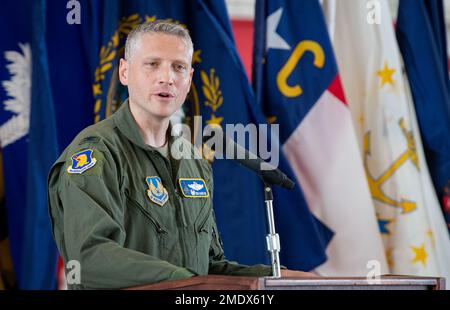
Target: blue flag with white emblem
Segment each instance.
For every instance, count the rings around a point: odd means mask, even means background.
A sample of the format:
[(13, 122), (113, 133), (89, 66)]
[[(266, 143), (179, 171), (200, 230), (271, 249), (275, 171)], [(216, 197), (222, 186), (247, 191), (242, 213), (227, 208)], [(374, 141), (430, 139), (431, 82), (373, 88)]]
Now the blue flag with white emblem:
[[(46, 1), (42, 0), (37, 1), (25, 0), (20, 5), (15, 1), (8, 1), (2, 5), (1, 29), (7, 30), (2, 33), (0, 68), (1, 89), (0, 93), (2, 105), (0, 120), (0, 136), (4, 157), (5, 191), (9, 233), (13, 262), (19, 286), (25, 289), (55, 289), (56, 279), (55, 275), (57, 251), (51, 234), (50, 223), (47, 210), (46, 181), (48, 170), (59, 152), (58, 148), (52, 98), (49, 79), (47, 53), (45, 43), (45, 19)], [(17, 31), (10, 31), (6, 29), (14, 29)]]
[[(201, 132), (203, 126), (210, 124), (218, 124), (225, 128), (225, 124), (264, 124), (265, 120), (256, 103), (253, 93), (234, 45), (231, 28), (224, 1), (182, 0), (163, 1), (127, 2), (117, 1), (91, 1), (82, 7), (82, 16), (90, 16), (81, 25), (84, 29), (84, 38), (86, 45), (91, 47), (89, 61), (94, 101), (95, 121), (101, 120), (115, 111), (122, 100), (127, 97), (126, 91), (120, 84), (117, 78), (118, 59), (123, 56), (123, 47), (127, 34), (138, 24), (159, 19), (167, 19), (186, 26), (190, 32), (194, 42), (193, 66), (195, 70), (190, 96), (185, 106), (186, 119), (193, 127), (195, 133)], [(215, 188), (210, 192), (205, 188), (203, 180), (182, 180), (183, 195), (201, 198), (207, 195), (212, 195), (217, 220), (227, 258), (244, 264), (269, 263), (265, 240), (266, 223), (263, 188), (263, 184), (254, 173), (227, 160), (216, 160), (213, 165)], [(325, 249), (331, 235), (329, 230), (316, 220), (307, 208), (299, 186), (292, 192), (280, 189), (275, 190), (275, 214), (277, 227), (281, 240), (281, 263), (289, 267), (310, 270), (326, 260)], [(150, 195), (158, 200), (157, 180), (148, 180)], [(195, 127), (193, 120), (196, 115), (203, 115), (203, 123)], [(285, 160), (280, 158), (281, 168), (286, 169)], [(284, 170), (292, 177), (288, 170)]]

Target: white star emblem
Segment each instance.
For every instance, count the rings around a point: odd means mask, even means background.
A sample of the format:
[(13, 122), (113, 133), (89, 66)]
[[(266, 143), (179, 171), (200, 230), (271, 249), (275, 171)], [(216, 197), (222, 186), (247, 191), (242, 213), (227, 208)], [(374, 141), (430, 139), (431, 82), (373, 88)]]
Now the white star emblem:
[(281, 7), (273, 13), (267, 17), (266, 24), (266, 50), (271, 48), (278, 49), (290, 50), (290, 46), (276, 31), (282, 15), (283, 8)]

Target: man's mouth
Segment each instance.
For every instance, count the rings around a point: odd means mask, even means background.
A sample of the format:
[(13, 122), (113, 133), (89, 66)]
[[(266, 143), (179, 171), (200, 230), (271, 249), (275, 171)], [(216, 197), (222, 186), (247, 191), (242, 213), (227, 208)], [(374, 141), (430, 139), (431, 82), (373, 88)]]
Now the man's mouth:
[(156, 94), (158, 96), (162, 98), (172, 98), (175, 96), (171, 93), (167, 92), (160, 92)]

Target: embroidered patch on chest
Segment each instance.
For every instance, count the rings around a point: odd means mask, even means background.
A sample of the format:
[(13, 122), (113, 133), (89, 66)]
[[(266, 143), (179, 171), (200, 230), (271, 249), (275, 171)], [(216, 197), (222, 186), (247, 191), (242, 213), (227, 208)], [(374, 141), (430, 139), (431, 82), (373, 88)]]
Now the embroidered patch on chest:
[(154, 176), (150, 176), (152, 177), (146, 177), (146, 181), (149, 187), (148, 191), (147, 189), (147, 194), (151, 201), (152, 201), (160, 206), (163, 206), (168, 199), (168, 193), (166, 189), (164, 187), (161, 181), (160, 177)]
[(206, 183), (203, 179), (199, 178), (179, 178), (179, 183), (183, 196), (189, 198), (204, 198), (209, 197), (209, 192), (207, 188)]

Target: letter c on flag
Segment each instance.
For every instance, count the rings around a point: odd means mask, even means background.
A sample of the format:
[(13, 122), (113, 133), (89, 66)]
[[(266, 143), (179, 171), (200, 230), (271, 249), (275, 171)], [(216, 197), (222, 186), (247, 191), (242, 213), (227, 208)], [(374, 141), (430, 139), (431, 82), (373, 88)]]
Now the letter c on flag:
[(312, 53), (314, 57), (314, 66), (318, 68), (323, 68), (324, 64), (325, 57), (324, 52), (320, 45), (316, 42), (308, 40), (304, 40), (299, 43), (295, 48), (293, 52), (286, 63), (283, 67), (279, 72), (277, 76), (277, 84), (280, 91), (284, 96), (289, 97), (295, 97), (301, 95), (303, 91), (299, 84), (293, 86), (287, 85), (287, 80), (290, 75), (299, 61), (302, 57), (304, 53), (308, 51)]

